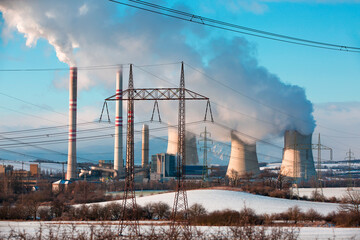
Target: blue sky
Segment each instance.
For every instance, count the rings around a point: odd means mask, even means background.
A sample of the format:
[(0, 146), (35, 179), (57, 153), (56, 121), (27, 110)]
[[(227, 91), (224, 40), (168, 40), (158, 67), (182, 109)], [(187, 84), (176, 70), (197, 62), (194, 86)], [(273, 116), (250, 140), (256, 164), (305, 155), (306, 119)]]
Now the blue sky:
[[(20, 20), (6, 14), (9, 9), (20, 12), (25, 10), (17, 6), (18, 1), (5, 1), (0, 6), (1, 13), (0, 69), (42, 68), (68, 68), (67, 64), (59, 61), (53, 44), (49, 44), (49, 38), (42, 36), (29, 47), (26, 43), (28, 36), (21, 33), (16, 28), (21, 21), (25, 23), (31, 19), (45, 29), (56, 29), (55, 33), (63, 33), (62, 40), (68, 36), (76, 36), (80, 39), (71, 40), (72, 44), (80, 42), (72, 51), (79, 66), (118, 64), (132, 62), (139, 65), (184, 61), (207, 72), (211, 76), (231, 86), (231, 81), (227, 82), (220, 76), (237, 77), (236, 69), (224, 70), (226, 59), (221, 62), (214, 61), (219, 57), (232, 52), (231, 47), (239, 47), (235, 44), (245, 45), (238, 52), (249, 58), (249, 62), (240, 63), (244, 71), (255, 62), (255, 72), (267, 69), (265, 75), (270, 74), (269, 81), (274, 78), (284, 84), (284, 92), (291, 85), (297, 85), (305, 90), (306, 98), (314, 104), (314, 118), (318, 125), (314, 133), (324, 133), (323, 142), (334, 148), (336, 159), (341, 159), (347, 149), (352, 147), (360, 156), (359, 139), (360, 101), (358, 91), (360, 87), (360, 54), (326, 50), (281, 43), (214, 29), (146, 13), (104, 1), (77, 1), (74, 5), (76, 16), (67, 11), (53, 23), (59, 13), (71, 7), (73, 1), (64, 1), (58, 4), (58, 9), (50, 3), (35, 0), (36, 6), (28, 5), (31, 10), (48, 13), (49, 22), (29, 13), (20, 15)], [(173, 3), (158, 0), (157, 3), (189, 11), (196, 14), (266, 31), (312, 40), (360, 47), (360, 1), (298, 1), (225, 1), (189, 1)], [(43, 107), (39, 108), (10, 98), (0, 94), (1, 131), (58, 124), (67, 124), (67, 102), (68, 96), (67, 85), (68, 71), (46, 71), (44, 72), (0, 72), (0, 92)], [(104, 98), (112, 94), (115, 69), (84, 73), (79, 80), (80, 87), (79, 98), (79, 119), (88, 120), (97, 119)], [(282, 117), (272, 113), (266, 114), (269, 110), (253, 103), (245, 104), (238, 103), (237, 111), (264, 120), (274, 121)], [(189, 85), (200, 91), (204, 91), (217, 101), (221, 101), (221, 96), (216, 96), (216, 89), (200, 77), (195, 83), (189, 81)], [(283, 128), (277, 127), (279, 132), (260, 127), (249, 133), (257, 137), (275, 137), (286, 127), (290, 126), (286, 119)], [(255, 124), (248, 124), (249, 119), (229, 119), (225, 116), (221, 120), (242, 131), (253, 128)], [(159, 67), (147, 69), (168, 79), (179, 75), (177, 67), (166, 69)], [(144, 81), (148, 76), (135, 72), (140, 79), (138, 84), (165, 84), (155, 79)], [(249, 80), (237, 89), (251, 95), (251, 90), (240, 88), (251, 84), (253, 74), (247, 73), (243, 76)], [(223, 103), (230, 107), (234, 101), (241, 102), (245, 100), (234, 96)], [(287, 101), (283, 96), (274, 106), (278, 108), (282, 107), (281, 101)], [(218, 109), (217, 114), (236, 116)], [(287, 107), (293, 110), (299, 106), (289, 103)], [(197, 77), (196, 73), (188, 70), (190, 77)], [(21, 111), (38, 117), (21, 114), (13, 111)], [(223, 89), (218, 95), (226, 94), (228, 90)], [(118, 39), (112, 49), (112, 39)], [(274, 141), (281, 145), (281, 137)], [(207, 87), (202, 89), (201, 80)], [(105, 30), (99, 31), (103, 23)], [(144, 104), (140, 109), (148, 109)], [(66, 145), (58, 148), (66, 150)], [(81, 16), (89, 17), (82, 21)], [(67, 23), (66, 17), (70, 19), (71, 23)], [(107, 37), (99, 36), (105, 32)], [(92, 145), (84, 143), (84, 147)], [(230, 140), (220, 136), (225, 141)], [(146, 118), (138, 115), (139, 119)], [(279, 154), (277, 149), (274, 154)]]

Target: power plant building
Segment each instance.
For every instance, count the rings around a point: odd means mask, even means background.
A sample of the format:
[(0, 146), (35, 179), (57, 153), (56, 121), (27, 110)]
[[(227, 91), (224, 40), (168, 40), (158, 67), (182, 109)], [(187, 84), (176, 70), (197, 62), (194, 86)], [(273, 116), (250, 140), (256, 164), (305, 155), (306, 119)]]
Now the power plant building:
[(249, 174), (256, 175), (260, 173), (259, 167), (256, 150), (256, 143), (252, 144), (248, 144), (243, 141), (232, 131), (231, 134), (231, 151), (230, 158), (226, 174), (227, 177), (232, 178), (243, 177)]
[[(186, 161), (185, 165), (198, 165), (199, 163), (198, 155), (197, 150), (197, 144), (196, 135), (193, 133), (186, 131), (185, 136), (185, 153)], [(178, 151), (178, 133), (176, 128), (169, 127), (168, 130), (168, 141), (167, 152), (168, 154), (177, 155)]]
[(152, 155), (151, 169), (150, 178), (153, 180), (160, 180), (164, 178), (172, 178), (176, 176), (177, 167), (176, 162), (176, 156), (171, 154), (163, 153), (159, 153), (161, 154)]
[(314, 165), (312, 150), (312, 134), (306, 135), (301, 134), (295, 130), (289, 130), (285, 132), (284, 139), (284, 150), (282, 163), (280, 171), (282, 175), (300, 180), (308, 180), (315, 177), (316, 173)]

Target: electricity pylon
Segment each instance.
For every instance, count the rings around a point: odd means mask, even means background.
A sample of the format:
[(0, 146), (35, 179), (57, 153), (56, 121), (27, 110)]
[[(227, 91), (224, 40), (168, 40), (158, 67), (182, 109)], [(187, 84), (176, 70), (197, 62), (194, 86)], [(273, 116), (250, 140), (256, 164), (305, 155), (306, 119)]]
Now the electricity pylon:
[(352, 166), (351, 165), (351, 161), (355, 159), (354, 154), (351, 150), (350, 148), (349, 150), (346, 154), (345, 160), (348, 160), (348, 186), (349, 188), (353, 187), (353, 181), (351, 171)]
[(209, 140), (208, 137), (211, 137), (211, 133), (207, 132), (206, 126), (204, 132), (202, 132), (201, 131), (200, 136), (202, 139), (199, 140), (199, 144), (201, 142), (203, 142), (203, 146), (199, 149), (202, 150), (203, 150), (203, 168), (202, 175), (203, 181), (206, 181), (208, 178), (208, 164), (207, 153), (211, 147), (209, 147), (207, 143), (209, 142), (213, 143), (212, 140)]
[[(186, 162), (185, 145), (185, 100), (203, 100), (207, 101), (204, 120), (206, 121), (207, 116), (209, 112), (211, 122), (213, 122), (212, 112), (209, 98), (185, 88), (184, 62), (181, 65), (180, 88), (141, 88), (137, 89), (133, 88), (132, 64), (130, 65), (129, 84), (129, 89), (123, 91), (123, 101), (128, 101), (128, 123), (127, 140), (126, 175), (128, 180), (125, 185), (125, 196), (130, 196), (132, 209), (125, 208), (121, 222), (121, 232), (125, 227), (124, 220), (127, 215), (126, 212), (130, 210), (134, 213), (138, 211), (137, 210), (134, 188), (134, 130), (133, 126), (134, 122), (134, 101), (143, 100), (151, 100), (155, 101), (166, 100), (179, 100), (178, 131), (178, 145), (177, 168), (177, 180), (176, 189), (172, 214), (172, 218), (173, 222), (172, 227), (177, 226), (175, 224), (179, 217), (180, 212), (182, 215), (183, 221), (179, 222), (184, 226), (185, 231), (189, 231), (189, 225), (187, 217), (188, 204), (187, 199), (187, 194), (184, 182), (185, 182), (185, 175), (183, 171)], [(141, 234), (140, 233), (137, 219), (133, 225), (137, 235)], [(113, 95), (105, 99), (105, 102), (110, 101), (116, 101), (116, 95)], [(123, 206), (129, 205), (126, 197), (124, 200)], [(107, 104), (103, 105), (107, 108)]]

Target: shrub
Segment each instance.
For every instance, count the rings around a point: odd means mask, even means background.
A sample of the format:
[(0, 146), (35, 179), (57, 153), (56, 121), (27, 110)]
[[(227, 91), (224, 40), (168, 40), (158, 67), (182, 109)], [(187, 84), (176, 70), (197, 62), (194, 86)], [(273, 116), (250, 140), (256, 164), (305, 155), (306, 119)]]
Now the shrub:
[(170, 206), (168, 204), (161, 202), (157, 202), (159, 203), (153, 203), (152, 206), (153, 217), (157, 219), (169, 219), (171, 213), (170, 210)]
[(304, 215), (305, 220), (311, 221), (312, 222), (322, 220), (325, 218), (319, 213), (313, 209), (309, 209)]

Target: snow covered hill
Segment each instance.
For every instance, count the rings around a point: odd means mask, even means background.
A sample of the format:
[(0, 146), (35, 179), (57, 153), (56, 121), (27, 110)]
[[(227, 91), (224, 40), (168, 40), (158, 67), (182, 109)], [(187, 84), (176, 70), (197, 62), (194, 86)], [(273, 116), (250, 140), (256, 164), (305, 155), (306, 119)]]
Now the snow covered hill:
[[(339, 205), (340, 204), (304, 201), (296, 200), (282, 199), (256, 195), (244, 192), (224, 190), (205, 189), (203, 190), (192, 190), (188, 191), (188, 198), (189, 206), (195, 203), (202, 204), (208, 212), (219, 210), (229, 209), (238, 211), (244, 208), (244, 206), (251, 208), (258, 214), (262, 214), (266, 213), (270, 214), (275, 213), (280, 213), (285, 211), (291, 207), (298, 206), (301, 210), (305, 212), (312, 208), (320, 213), (325, 215), (338, 209)], [(166, 193), (148, 196), (140, 197), (137, 198), (137, 203), (143, 206), (149, 203), (165, 202), (170, 206), (173, 206), (174, 194), (173, 192), (171, 193)], [(117, 201), (113, 201), (109, 202), (97, 203), (102, 205), (114, 202), (121, 202), (121, 200)]]

